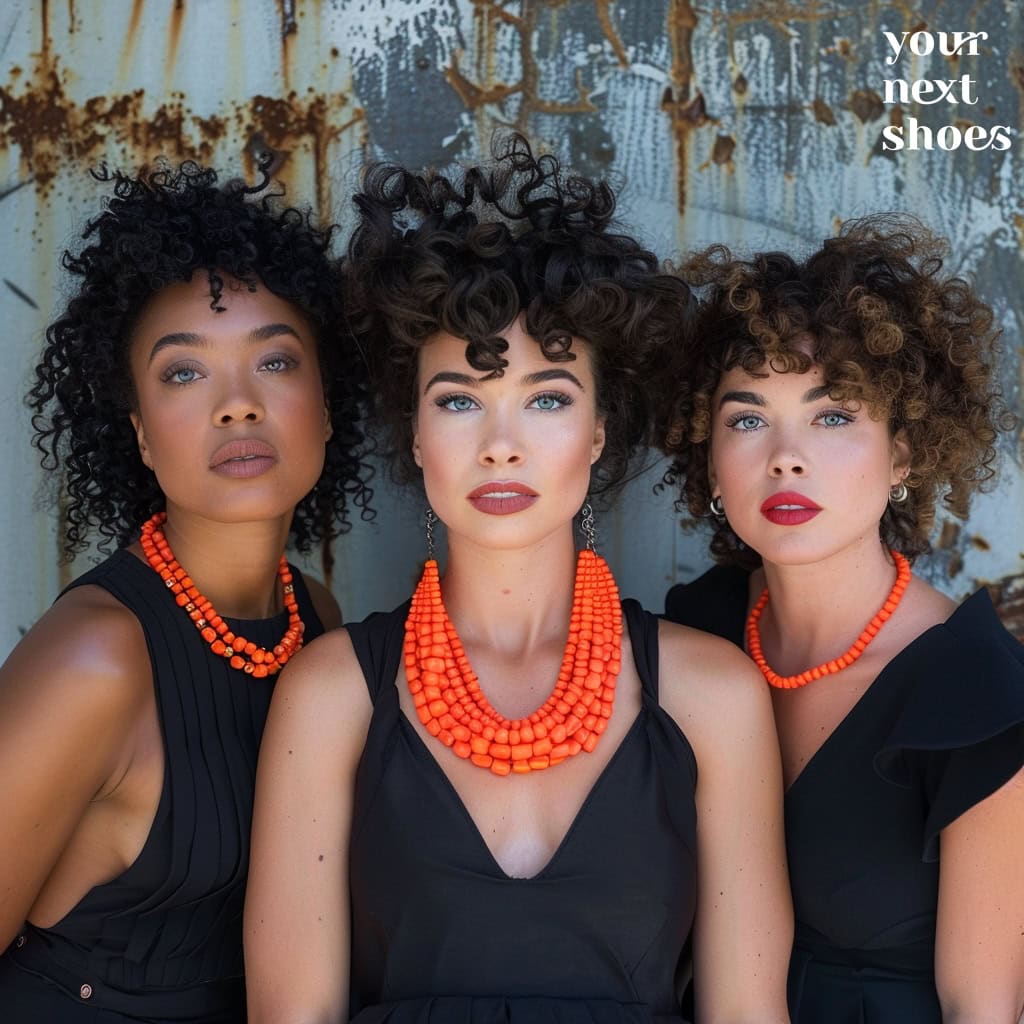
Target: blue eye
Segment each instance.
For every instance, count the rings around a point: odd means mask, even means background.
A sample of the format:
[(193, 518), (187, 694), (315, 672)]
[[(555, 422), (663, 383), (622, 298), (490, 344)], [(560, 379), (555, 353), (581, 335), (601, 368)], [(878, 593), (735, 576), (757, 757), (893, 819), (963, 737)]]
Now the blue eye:
[(568, 395), (557, 392), (547, 392), (535, 397), (531, 402), (531, 406), (542, 411), (554, 411), (560, 408), (571, 405), (573, 400)]
[(276, 355), (270, 357), (263, 362), (261, 368), (272, 373), (280, 373), (290, 368), (296, 364), (295, 360), (283, 355)]
[(853, 421), (854, 417), (849, 414), (835, 410), (829, 410), (820, 414), (818, 418), (820, 423), (827, 428), (832, 428), (841, 427)]
[(456, 412), (466, 412), (476, 407), (476, 401), (471, 397), (464, 394), (456, 394), (440, 396), (436, 401), (436, 406)]
[(165, 371), (161, 378), (165, 382), (181, 385), (186, 385), (191, 383), (198, 379), (201, 375), (197, 367), (189, 365), (177, 365), (169, 368)]
[(742, 413), (730, 418), (727, 422), (727, 426), (735, 430), (746, 432), (758, 429), (766, 423), (761, 416), (751, 413)]

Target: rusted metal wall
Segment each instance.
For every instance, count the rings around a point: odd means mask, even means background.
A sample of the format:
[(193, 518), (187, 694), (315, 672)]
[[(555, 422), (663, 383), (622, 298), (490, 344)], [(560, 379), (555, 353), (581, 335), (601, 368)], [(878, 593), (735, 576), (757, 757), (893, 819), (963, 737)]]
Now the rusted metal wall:
[[(1005, 327), (1004, 389), (1012, 405), (1020, 406), (1024, 268), (1024, 11), (1017, 0), (874, 1), (857, 4), (818, 0), (413, 0), (9, 0), (0, 11), (0, 232), (0, 296), (8, 358), (0, 383), (0, 558), (9, 585), (0, 596), (0, 655), (7, 651), (65, 581), (90, 561), (57, 567), (57, 509), (32, 502), (42, 477), (29, 448), (27, 414), (20, 402), (42, 334), (60, 296), (59, 254), (97, 202), (88, 167), (102, 161), (129, 168), (158, 156), (194, 156), (231, 172), (252, 173), (252, 152), (268, 143), (283, 155), (277, 174), (291, 191), (344, 222), (361, 161), (378, 156), (441, 166), (486, 152), (493, 128), (514, 125), (585, 173), (608, 175), (622, 189), (624, 218), (664, 257), (716, 240), (747, 248), (814, 246), (843, 218), (883, 208), (914, 211), (953, 240), (957, 269), (974, 276)], [(1024, 487), (1018, 434), (1005, 443), (1000, 489), (976, 502), (968, 523), (941, 523), (936, 554), (922, 568), (942, 589), (957, 597), (988, 581), (1010, 625), (1024, 635)], [(658, 608), (667, 583), (694, 575), (705, 562), (703, 539), (679, 532), (668, 495), (652, 496), (655, 465), (598, 525), (624, 589)], [(377, 525), (360, 525), (337, 545), (333, 586), (349, 616), (391, 606), (407, 594), (422, 550), (418, 508), (382, 483)], [(932, 125), (1009, 125), (1010, 149), (884, 152), (881, 129), (913, 117)], [(889, 67), (885, 32), (978, 30), (989, 34), (976, 55), (903, 55)], [(884, 105), (885, 79), (954, 78), (972, 76), (978, 103)]]

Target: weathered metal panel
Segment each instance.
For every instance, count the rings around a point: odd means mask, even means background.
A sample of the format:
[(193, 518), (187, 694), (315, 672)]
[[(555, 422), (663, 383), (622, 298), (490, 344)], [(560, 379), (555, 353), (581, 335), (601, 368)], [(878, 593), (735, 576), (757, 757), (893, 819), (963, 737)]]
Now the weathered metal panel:
[[(11, 358), (0, 385), (0, 565), (22, 585), (0, 595), (0, 653), (8, 650), (71, 574), (85, 565), (57, 569), (56, 510), (31, 503), (41, 477), (28, 445), (27, 413), (19, 402), (45, 325), (60, 293), (58, 254), (96, 204), (88, 167), (102, 161), (130, 168), (161, 154), (197, 157), (232, 172), (251, 172), (251, 152), (264, 141), (283, 153), (279, 174), (291, 191), (345, 222), (360, 163), (367, 155), (442, 166), (485, 152), (495, 126), (516, 126), (587, 174), (606, 174), (621, 186), (623, 214), (662, 256), (718, 240), (746, 248), (814, 246), (842, 218), (882, 208), (913, 211), (952, 238), (958, 269), (974, 275), (1005, 326), (1004, 388), (1011, 404), (1020, 407), (1024, 244), (1024, 10), (1015, 0), (841, 3), (836, 0), (535, 0), (222, 0), (8, 0), (0, 13), (0, 199), (1, 211), (0, 298)], [(1007, 620), (1024, 634), (1024, 479), (1017, 436), (1006, 440), (1001, 488), (978, 501), (967, 524), (947, 524), (924, 571), (947, 592), (961, 597), (980, 581), (991, 581)], [(659, 467), (653, 466), (599, 525), (623, 587), (657, 608), (667, 583), (693, 575), (705, 562), (703, 539), (679, 533), (669, 496), (649, 494)], [(392, 605), (408, 593), (421, 550), (417, 508), (382, 484), (377, 525), (360, 525), (337, 545), (333, 586), (350, 616)], [(912, 114), (935, 126), (957, 122), (1012, 126), (1010, 150), (883, 152), (878, 143), (883, 126)], [(953, 78), (968, 73), (977, 79), (978, 104), (900, 110), (881, 103), (886, 78)], [(920, 29), (988, 31), (978, 57), (911, 56), (888, 68), (882, 32)]]

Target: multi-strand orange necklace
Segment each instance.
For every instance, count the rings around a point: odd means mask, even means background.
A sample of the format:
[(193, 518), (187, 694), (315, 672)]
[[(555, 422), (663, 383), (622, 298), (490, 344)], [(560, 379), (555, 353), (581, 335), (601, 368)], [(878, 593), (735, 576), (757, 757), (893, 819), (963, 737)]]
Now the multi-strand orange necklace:
[(616, 682), (621, 666), (622, 617), (617, 588), (606, 562), (590, 549), (579, 552), (568, 640), (555, 688), (543, 705), (527, 717), (511, 720), (499, 714), (485, 698), (442, 600), (437, 562), (429, 559), (415, 593), (405, 627), (404, 660), (406, 676), (419, 719), (428, 731), (459, 756), (496, 774), (525, 773), (549, 768), (582, 751), (593, 751), (612, 714)]
[(259, 678), (276, 674), (292, 655), (301, 648), (304, 628), (294, 593), (293, 577), (285, 557), (281, 557), (277, 575), (283, 586), (285, 608), (288, 613), (288, 625), (280, 642), (269, 651), (234, 633), (208, 600), (199, 591), (192, 580), (174, 557), (161, 527), (166, 520), (166, 513), (158, 512), (143, 525), (140, 540), (146, 559), (175, 596), (176, 603), (188, 614), (202, 637), (214, 653), (228, 659), (232, 667)]
[(897, 569), (896, 581), (882, 607), (847, 651), (838, 657), (795, 675), (781, 677), (767, 663), (763, 653), (758, 626), (758, 622), (769, 601), (769, 592), (766, 588), (749, 614), (746, 626), (747, 651), (771, 686), (783, 689), (799, 688), (814, 680), (840, 671), (858, 660), (900, 603), (911, 577), (910, 564), (906, 557), (895, 551), (890, 551)]

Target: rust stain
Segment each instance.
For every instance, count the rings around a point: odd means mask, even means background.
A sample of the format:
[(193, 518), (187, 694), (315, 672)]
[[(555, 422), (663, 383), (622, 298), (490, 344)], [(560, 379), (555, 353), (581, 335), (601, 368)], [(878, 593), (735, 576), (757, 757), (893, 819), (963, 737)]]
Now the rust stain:
[(983, 551), (987, 551), (991, 550), (991, 544), (985, 539), (978, 535), (972, 535), (970, 539), (972, 545), (976, 548)]
[(837, 122), (830, 106), (820, 97), (815, 97), (812, 105), (812, 109), (815, 120), (828, 126), (835, 126)]
[(944, 520), (942, 527), (936, 546), (939, 550), (947, 550), (952, 548), (956, 543), (961, 532), (961, 528), (959, 524), (951, 520)]
[(124, 79), (131, 65), (133, 55), (137, 42), (137, 35), (140, 27), (144, 3), (144, 0), (133, 0), (132, 9), (126, 34), (125, 41), (122, 51), (118, 74), (120, 80)]
[(293, 91), (279, 97), (261, 96), (230, 104), (215, 112), (199, 114), (190, 108), (183, 93), (170, 93), (155, 110), (147, 108), (145, 92), (140, 89), (118, 95), (95, 96), (79, 102), (69, 96), (57, 59), (42, 61), (20, 89), (0, 87), (0, 132), (19, 152), (23, 179), (32, 180), (44, 195), (63, 165), (81, 166), (106, 160), (141, 166), (161, 154), (178, 159), (190, 158), (209, 162), (216, 144), (233, 133), (240, 140), (261, 133), (271, 148), (285, 153), (307, 146), (314, 154), (317, 195), (323, 209), (329, 209), (330, 184), (329, 145), (345, 131), (363, 119), (361, 111), (353, 111), (344, 93), (319, 94), (313, 91), (301, 97)]
[(169, 23), (167, 33), (167, 47), (165, 73), (165, 82), (169, 86), (177, 57), (185, 11), (184, 0), (175, 0), (169, 15)]
[(669, 116), (676, 149), (677, 173), (677, 207), (681, 215), (685, 212), (687, 200), (687, 180), (690, 132), (708, 122), (704, 99), (699, 89), (691, 99), (691, 80), (693, 76), (692, 39), (697, 23), (697, 15), (690, 0), (671, 0), (668, 16), (668, 28), (672, 51), (672, 63), (670, 71), (672, 83), (663, 96), (661, 107)]
[(49, 21), (49, 0), (40, 0), (41, 36), (41, 50), (44, 61), (49, 57), (50, 40)]
[(1016, 212), (1013, 216), (1014, 227), (1016, 228), (1021, 248), (1024, 249), (1024, 215)]
[(719, 134), (716, 138), (711, 155), (711, 161), (717, 165), (730, 164), (736, 145), (736, 141), (732, 136)]
[(953, 550), (947, 564), (947, 576), (951, 579), (955, 577), (962, 571), (964, 563), (962, 553), (958, 550)]
[(996, 610), (1005, 626), (1016, 639), (1024, 643), (1024, 573), (1006, 576), (995, 582), (984, 584), (990, 595)]
[[(467, 108), (483, 115), (486, 105), (499, 104), (514, 96), (522, 97), (515, 123), (518, 130), (527, 132), (530, 113), (564, 114), (597, 112), (583, 81), (581, 68), (576, 70), (575, 83), (578, 97), (576, 101), (564, 102), (544, 98), (540, 91), (540, 69), (533, 49), (538, 11), (542, 6), (558, 6), (550, 0), (522, 0), (521, 13), (515, 16), (495, 0), (474, 0), (474, 18), (477, 23), (477, 50), (474, 63), (478, 80), (473, 82), (460, 67), (463, 51), (455, 50), (450, 66), (445, 69), (445, 78)], [(516, 35), (521, 67), (520, 79), (516, 82), (495, 81), (494, 64), (498, 28), (502, 25), (511, 27)], [(481, 124), (482, 135), (490, 131)]]
[(67, 8), (68, 10), (68, 19), (69, 33), (74, 33), (77, 29), (76, 13), (75, 0), (68, 0)]
[(733, 90), (740, 96), (744, 96), (748, 92), (749, 86), (747, 78), (741, 73), (735, 78), (733, 85)]
[(621, 68), (627, 68), (629, 63), (625, 48), (612, 20), (610, 8), (610, 0), (595, 0), (596, 15), (604, 35), (612, 47)]
[(876, 120), (886, 111), (881, 98), (876, 91), (869, 89), (860, 89), (853, 92), (847, 106), (858, 118), (863, 123)]

